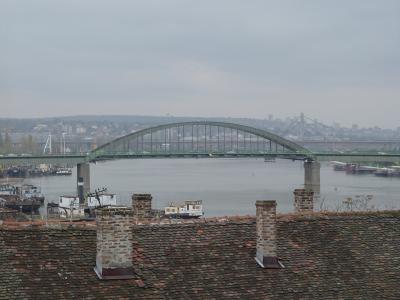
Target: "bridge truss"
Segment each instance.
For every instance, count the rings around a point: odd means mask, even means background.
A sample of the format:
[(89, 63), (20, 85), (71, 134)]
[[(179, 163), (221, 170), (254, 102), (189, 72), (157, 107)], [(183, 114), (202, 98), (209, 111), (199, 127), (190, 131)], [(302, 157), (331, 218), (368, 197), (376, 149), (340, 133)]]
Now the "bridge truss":
[(88, 153), (83, 154), (45, 155), (32, 156), (22, 155), (0, 155), (0, 166), (21, 165), (36, 165), (42, 163), (64, 165), (74, 165), (105, 160), (145, 158), (196, 157), (272, 157), (296, 160), (315, 160), (322, 161), (339, 160), (345, 162), (391, 162), (398, 163), (400, 159), (400, 152), (393, 153), (369, 152), (365, 153), (359, 152), (344, 153), (340, 152), (313, 152), (289, 140), (264, 130), (232, 123), (205, 121), (195, 121), (193, 122), (171, 123), (144, 129), (118, 138), (95, 149)]
[(297, 159), (306, 157), (310, 152), (306, 149), (288, 140), (264, 130), (242, 125), (232, 123), (220, 122), (196, 121), (198, 122), (187, 122), (166, 124), (144, 129), (122, 137), (101, 146), (91, 152), (89, 156), (90, 161), (113, 159), (128, 157), (163, 157), (167, 156), (176, 157), (186, 156), (190, 157), (201, 156), (272, 156), (281, 157), (292, 156)]

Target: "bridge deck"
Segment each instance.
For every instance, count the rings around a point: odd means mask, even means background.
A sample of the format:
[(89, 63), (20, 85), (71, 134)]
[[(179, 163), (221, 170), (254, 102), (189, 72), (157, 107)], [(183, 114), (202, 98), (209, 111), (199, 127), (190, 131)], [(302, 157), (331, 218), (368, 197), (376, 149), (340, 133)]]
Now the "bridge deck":
[(308, 154), (292, 152), (247, 152), (235, 153), (213, 152), (201, 152), (193, 153), (177, 152), (173, 153), (159, 152), (153, 153), (126, 153), (104, 154), (91, 159), (89, 155), (82, 154), (70, 155), (52, 155), (30, 156), (4, 156), (0, 157), (0, 165), (6, 166), (15, 165), (37, 165), (41, 164), (76, 165), (80, 163), (124, 159), (138, 159), (161, 158), (243, 158), (247, 157), (262, 158), (275, 158), (297, 160), (314, 159), (320, 161), (331, 161), (335, 160), (345, 162), (359, 163), (388, 162), (393, 163), (400, 162), (400, 153), (387, 153), (383, 154), (373, 153), (334, 153), (324, 152)]
[(68, 165), (73, 166), (83, 162), (87, 161), (87, 155), (83, 154), (76, 154), (72, 155), (50, 155), (28, 156), (4, 156), (0, 157), (0, 165), (7, 166), (11, 166), (16, 165), (20, 166), (25, 165), (38, 165), (43, 164), (64, 165)]

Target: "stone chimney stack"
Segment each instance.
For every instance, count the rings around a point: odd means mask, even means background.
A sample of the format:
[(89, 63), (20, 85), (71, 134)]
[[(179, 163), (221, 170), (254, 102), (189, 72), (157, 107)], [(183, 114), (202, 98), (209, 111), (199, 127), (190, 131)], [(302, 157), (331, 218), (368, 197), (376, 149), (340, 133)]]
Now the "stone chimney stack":
[(134, 217), (134, 221), (137, 222), (147, 221), (151, 219), (152, 217), (152, 198), (151, 194), (133, 194), (132, 199), (132, 204)]
[(301, 212), (299, 213), (306, 212), (312, 212), (313, 210), (313, 205), (314, 193), (312, 190), (300, 189), (295, 189), (294, 192), (294, 200), (295, 212)]
[(256, 256), (256, 260), (259, 265), (264, 268), (282, 268), (283, 266), (279, 261), (277, 255), (276, 225), (276, 200), (270, 200), (266, 201), (256, 201), (256, 229), (257, 233)]
[(109, 207), (96, 210), (97, 238), (97, 245), (96, 266), (94, 269), (100, 279), (125, 279), (134, 278), (132, 259), (133, 218), (133, 213), (131, 208), (123, 207)]

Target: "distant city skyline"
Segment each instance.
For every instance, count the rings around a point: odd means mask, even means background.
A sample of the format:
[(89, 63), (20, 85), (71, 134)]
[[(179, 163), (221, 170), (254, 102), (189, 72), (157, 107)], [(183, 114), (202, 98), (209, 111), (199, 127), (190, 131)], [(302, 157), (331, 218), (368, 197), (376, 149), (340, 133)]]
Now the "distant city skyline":
[(354, 124), (364, 127), (396, 128), (400, 126), (398, 115), (400, 108), (400, 2), (395, 0), (380, 2), (370, 0), (306, 1), (257, 1), (247, 2), (230, 0), (190, 2), (181, 0), (113, 1), (20, 1), (4, 0), (0, 5), (0, 118), (49, 117), (77, 115), (152, 115), (167, 116), (268, 118), (271, 113), (278, 118), (294, 117), (302, 112), (327, 124), (339, 123), (350, 128)]

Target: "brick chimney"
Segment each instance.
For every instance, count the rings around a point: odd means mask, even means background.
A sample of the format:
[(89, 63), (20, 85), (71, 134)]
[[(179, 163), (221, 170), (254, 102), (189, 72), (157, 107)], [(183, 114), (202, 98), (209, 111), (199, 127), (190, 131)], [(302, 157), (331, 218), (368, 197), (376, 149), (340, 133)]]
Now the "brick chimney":
[(283, 268), (283, 265), (279, 261), (277, 255), (276, 227), (276, 200), (265, 200), (263, 201), (256, 201), (256, 226), (257, 234), (256, 255), (255, 259), (259, 265), (263, 268)]
[(136, 222), (140, 222), (150, 220), (152, 216), (152, 198), (151, 194), (133, 194), (132, 199), (132, 204), (134, 217), (134, 221)]
[(314, 193), (312, 190), (300, 189), (295, 189), (294, 192), (294, 202), (295, 212), (312, 212), (313, 210), (313, 205)]
[(123, 207), (106, 207), (108, 208), (97, 209), (96, 212), (97, 236), (97, 246), (96, 265), (94, 269), (100, 279), (125, 279), (134, 278), (134, 276), (132, 261), (132, 247), (133, 213), (131, 208)]

